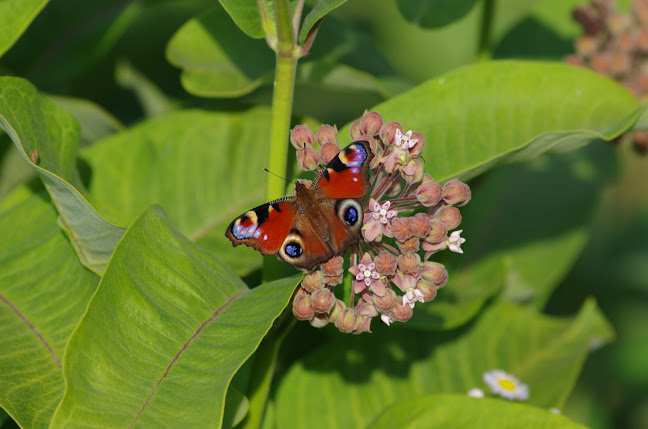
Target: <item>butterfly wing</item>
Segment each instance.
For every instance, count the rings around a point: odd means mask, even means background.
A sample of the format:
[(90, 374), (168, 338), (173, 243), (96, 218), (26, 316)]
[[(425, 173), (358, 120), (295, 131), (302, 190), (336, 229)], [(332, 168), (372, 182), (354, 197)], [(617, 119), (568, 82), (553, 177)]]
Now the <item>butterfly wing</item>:
[(362, 199), (368, 194), (370, 189), (369, 174), (369, 164), (374, 155), (371, 150), (369, 143), (365, 141), (356, 141), (341, 150), (339, 154), (327, 164), (314, 181), (314, 192), (317, 199), (334, 199), (347, 198)]
[(298, 183), (296, 187), (296, 197), (288, 196), (259, 206), (234, 219), (227, 228), (226, 235), (234, 245), (244, 244), (266, 255), (273, 254), (286, 262), (299, 268), (311, 269), (316, 265), (344, 252), (351, 245), (358, 242), (362, 221), (362, 201), (366, 196), (370, 188), (368, 173), (369, 163), (373, 155), (367, 141), (353, 143), (341, 150), (337, 157), (331, 160), (314, 181), (310, 189)]

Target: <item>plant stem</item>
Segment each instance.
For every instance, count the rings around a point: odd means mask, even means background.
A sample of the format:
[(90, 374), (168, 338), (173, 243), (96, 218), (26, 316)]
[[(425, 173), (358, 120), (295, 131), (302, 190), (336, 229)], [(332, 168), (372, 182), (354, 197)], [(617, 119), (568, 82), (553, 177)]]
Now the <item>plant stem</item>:
[(480, 35), (479, 48), (477, 58), (478, 63), (490, 60), (491, 56), (491, 43), (493, 18), (496, 5), (496, 0), (484, 0)]
[(277, 357), (282, 340), (292, 327), (296, 320), (292, 313), (292, 306), (289, 305), (277, 319), (273, 324), (269, 333), (265, 336), (254, 355), (254, 361), (250, 377), (249, 385), (247, 391), (249, 406), (248, 414), (239, 427), (242, 429), (258, 429), (262, 423), (267, 399), (270, 388)]
[[(298, 57), (298, 52), (293, 33), (288, 0), (275, 0), (275, 15), (277, 20), (278, 40), (276, 51), (276, 67), (272, 107), (268, 167), (271, 172), (280, 175), (285, 175), (287, 170), (287, 159), (289, 144), (290, 125), (296, 68)], [(284, 194), (285, 183), (276, 177), (268, 174), (266, 196), (268, 200), (276, 199)], [(264, 258), (263, 277), (264, 282), (279, 277), (282, 270), (280, 263), (274, 258)]]

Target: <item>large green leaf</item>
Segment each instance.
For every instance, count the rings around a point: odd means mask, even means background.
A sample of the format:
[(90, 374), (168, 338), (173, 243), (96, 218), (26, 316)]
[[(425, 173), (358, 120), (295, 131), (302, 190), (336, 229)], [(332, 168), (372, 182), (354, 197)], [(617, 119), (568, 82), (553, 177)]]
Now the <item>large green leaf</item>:
[(48, 0), (5, 0), (0, 3), (0, 27), (2, 30), (0, 33), (0, 57), (12, 46), (42, 9), (48, 2)]
[(180, 231), (201, 246), (217, 254), (242, 274), (260, 265), (261, 257), (251, 249), (241, 245), (233, 252), (231, 242), (224, 236), (227, 225), (238, 215), (255, 206), (264, 202), (266, 174), (263, 170), (267, 161), (267, 137), (269, 133), (270, 113), (267, 108), (255, 108), (240, 113), (211, 113), (197, 110), (176, 112), (151, 119), (124, 132), (92, 145), (82, 153), (82, 158), (92, 172), (88, 188), (91, 201), (108, 219), (119, 224), (129, 224), (148, 205), (155, 203), (160, 204)]
[(411, 22), (420, 26), (433, 28), (440, 27), (450, 24), (467, 14), (478, 2), (477, 0), (397, 0), (398, 7), (402, 14)]
[(233, 21), (222, 8), (217, 7), (188, 22), (176, 32), (167, 47), (166, 57), (172, 64), (183, 68), (182, 83), (188, 92), (202, 96), (223, 97), (236, 97), (249, 93), (264, 82), (272, 82), (272, 74), (274, 63), (274, 54), (264, 41), (251, 39), (237, 29)]
[[(82, 263), (97, 273), (102, 273), (117, 242), (123, 234), (123, 229), (106, 221), (96, 212), (79, 191), (80, 182), (76, 169), (76, 153), (79, 137), (79, 125), (72, 115), (40, 96), (34, 87), (25, 80), (11, 77), (0, 77), (0, 127), (9, 135), (24, 160), (39, 174), (60, 214), (59, 222), (68, 233)], [(34, 158), (35, 153), (40, 154)]]
[(192, 244), (169, 224), (161, 209), (154, 207), (145, 211), (129, 228), (117, 247), (85, 315), (72, 336), (65, 355), (64, 368), (66, 391), (52, 423), (53, 427), (84, 427), (95, 425), (115, 427), (133, 426), (150, 427), (218, 427), (221, 423), (227, 387), (233, 375), (254, 350), (288, 302), (298, 279), (290, 278), (260, 286), (250, 291), (229, 267)]
[(418, 397), (414, 399), (395, 403), (382, 413), (368, 428), (373, 429), (390, 429), (394, 427), (394, 422), (398, 422), (398, 427), (406, 429), (444, 429), (449, 428), (464, 429), (504, 429), (508, 428), (549, 429), (555, 428), (574, 429), (585, 428), (565, 417), (536, 407), (489, 398), (479, 399), (467, 397), (466, 395), (429, 395)]
[[(485, 171), (497, 163), (515, 156), (519, 159), (532, 158), (543, 152), (554, 148), (563, 150), (580, 145), (594, 138), (609, 140), (631, 127), (641, 111), (638, 101), (625, 89), (613, 81), (587, 70), (560, 64), (510, 61), (502, 61), (469, 66), (432, 80), (374, 107), (388, 121), (392, 120), (401, 122), (405, 129), (413, 129), (422, 133), (427, 143), (422, 153), (426, 161), (425, 169), (438, 181), (444, 181), (454, 177), (471, 178)], [(348, 136), (348, 127), (340, 132)]]
[[(561, 408), (572, 387), (589, 350), (610, 340), (613, 335), (612, 330), (593, 302), (587, 302), (577, 316), (570, 319), (560, 319), (540, 315), (536, 311), (500, 303), (489, 308), (472, 324), (458, 330), (432, 333), (375, 326), (373, 335), (349, 336), (335, 336), (291, 367), (279, 384), (276, 397), (277, 427), (312, 428), (349, 427), (364, 427), (387, 406), (398, 400), (413, 400), (425, 393), (465, 393), (473, 387), (485, 388), (482, 379), (484, 371), (500, 368), (519, 377), (530, 389), (529, 403), (546, 408), (553, 407)], [(336, 359), (326, 360), (321, 357), (335, 352)]]
[(17, 189), (0, 204), (0, 234), (2, 244), (0, 248), (0, 404), (22, 428), (46, 427), (63, 395), (64, 383), (61, 367), (65, 347), (74, 328), (83, 314), (99, 280), (97, 276), (82, 266), (68, 240), (57, 225), (57, 213), (46, 192), (40, 187), (35, 191), (22, 187)]
[(475, 269), (495, 263), (505, 258), (508, 270), (506, 296), (515, 301), (531, 302), (539, 308), (543, 307), (550, 295), (577, 259), (589, 236), (592, 215), (615, 164), (614, 148), (598, 143), (593, 143), (580, 151), (541, 157), (531, 162), (504, 166), (486, 174), (473, 188), (473, 199), (462, 211), (463, 217), (461, 226), (468, 241), (462, 246), (467, 264)]
[[(443, 260), (449, 272), (448, 284), (443, 288), (439, 290), (435, 300), (429, 304), (418, 306), (411, 319), (405, 324), (395, 324), (394, 326), (406, 329), (441, 330), (452, 329), (462, 325), (472, 319), (482, 308), (488, 299), (492, 297), (504, 287), (510, 263), (505, 263), (504, 257), (499, 259), (493, 258), (487, 262), (476, 265), (467, 260), (467, 254), (463, 255), (451, 254)], [(466, 232), (473, 231), (466, 226)], [(466, 248), (467, 253), (470, 248)]]

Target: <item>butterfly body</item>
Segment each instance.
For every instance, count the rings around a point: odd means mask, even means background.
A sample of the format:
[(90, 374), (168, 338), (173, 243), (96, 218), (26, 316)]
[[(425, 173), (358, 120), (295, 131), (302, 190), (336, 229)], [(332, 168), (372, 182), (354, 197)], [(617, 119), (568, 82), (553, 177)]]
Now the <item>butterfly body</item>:
[(310, 188), (298, 182), (295, 188), (296, 196), (287, 196), (256, 207), (233, 220), (227, 228), (226, 235), (234, 245), (244, 244), (254, 248), (263, 254), (275, 254), (280, 259), (299, 268), (310, 269), (336, 255), (341, 255), (353, 244), (359, 241), (363, 215), (362, 207), (363, 201), (370, 190), (369, 175), (369, 164), (373, 156), (369, 144), (364, 141), (357, 141), (341, 150), (339, 154), (327, 164), (314, 180)]

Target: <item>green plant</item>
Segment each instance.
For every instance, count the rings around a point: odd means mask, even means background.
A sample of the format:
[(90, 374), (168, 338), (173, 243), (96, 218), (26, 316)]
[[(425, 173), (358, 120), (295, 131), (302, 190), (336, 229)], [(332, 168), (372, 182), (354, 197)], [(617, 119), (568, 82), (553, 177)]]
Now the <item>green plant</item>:
[[(206, 1), (69, 2), (6, 0), (0, 4), (0, 71), (0, 125), (4, 131), (0, 194), (0, 405), (20, 427), (130, 426), (151, 427), (393, 427), (395, 422), (426, 427), (521, 426), (579, 427), (577, 423), (548, 409), (563, 409), (590, 351), (612, 340), (615, 334), (593, 298), (579, 301), (580, 309), (566, 318), (550, 315), (546, 306), (588, 242), (590, 222), (602, 189), (611, 181), (615, 149), (602, 143), (645, 124), (640, 103), (620, 85), (590, 71), (549, 61), (487, 60), (516, 50), (508, 36), (530, 16), (555, 24), (555, 33), (574, 38), (579, 28), (563, 13), (577, 2), (492, 0), (364, 1), (320, 0)], [(374, 322), (373, 334), (351, 335), (292, 322), (290, 299), (302, 277), (292, 267), (244, 248), (232, 248), (223, 231), (236, 214), (286, 193), (286, 182), (263, 171), (298, 177), (289, 141), (291, 125), (339, 124), (340, 146), (351, 142), (352, 123), (367, 109), (422, 133), (425, 170), (441, 185), (456, 177), (471, 184), (473, 200), (462, 211), (466, 254), (438, 257), (450, 274), (448, 283), (406, 323), (389, 327)], [(531, 395), (523, 404), (465, 397), (471, 387), (485, 387), (482, 374), (499, 367), (528, 384)], [(160, 58), (164, 48), (168, 62), (182, 69), (179, 74)]]

